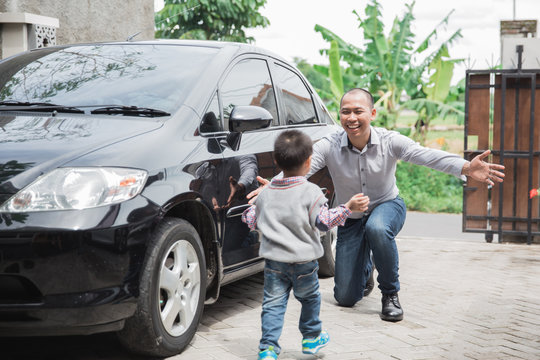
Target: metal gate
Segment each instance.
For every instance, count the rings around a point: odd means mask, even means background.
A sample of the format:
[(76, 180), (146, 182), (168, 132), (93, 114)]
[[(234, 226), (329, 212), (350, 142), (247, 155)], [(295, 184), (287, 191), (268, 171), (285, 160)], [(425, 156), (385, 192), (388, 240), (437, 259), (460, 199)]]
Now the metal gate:
[(468, 160), (488, 149), (492, 151), (492, 162), (505, 165), (505, 178), (503, 183), (497, 184), (492, 188), (482, 183), (469, 178), (463, 192), (463, 232), (485, 233), (486, 241), (491, 242), (494, 234), (498, 234), (499, 243), (502, 239), (525, 239), (529, 245), (536, 235), (540, 235), (540, 205), (539, 196), (529, 200), (529, 190), (540, 187), (540, 69), (524, 70), (519, 67), (515, 70), (467, 70), (466, 76), (465, 124), (464, 135), (464, 156)]

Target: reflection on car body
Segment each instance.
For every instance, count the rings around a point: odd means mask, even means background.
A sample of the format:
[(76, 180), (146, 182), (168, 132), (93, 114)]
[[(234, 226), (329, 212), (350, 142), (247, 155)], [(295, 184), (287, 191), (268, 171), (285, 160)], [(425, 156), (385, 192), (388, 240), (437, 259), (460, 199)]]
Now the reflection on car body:
[[(252, 46), (233, 43), (185, 41), (155, 41), (147, 42), (107, 43), (49, 47), (28, 52), (0, 61), (0, 336), (87, 334), (115, 330), (123, 344), (133, 352), (163, 357), (179, 353), (190, 343), (205, 305), (216, 301), (221, 286), (261, 270), (263, 264), (258, 255), (258, 232), (250, 232), (239, 216), (248, 205), (245, 195), (258, 186), (256, 176), (270, 178), (279, 172), (272, 159), (273, 142), (278, 133), (290, 127), (300, 128), (316, 141), (336, 129), (324, 105), (302, 75), (279, 56)], [(332, 192), (332, 183), (324, 170), (309, 179)], [(320, 264), (331, 276), (333, 261), (331, 251), (327, 251)], [(325, 249), (330, 249), (331, 236), (325, 235)]]

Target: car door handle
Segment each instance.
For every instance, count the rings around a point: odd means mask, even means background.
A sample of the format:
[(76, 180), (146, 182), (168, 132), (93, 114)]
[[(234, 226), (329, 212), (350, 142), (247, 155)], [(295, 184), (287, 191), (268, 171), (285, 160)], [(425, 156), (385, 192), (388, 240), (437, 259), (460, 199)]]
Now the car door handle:
[(234, 207), (230, 208), (227, 212), (226, 215), (227, 218), (233, 218), (231, 217), (241, 216), (243, 212), (251, 206), (250, 204), (244, 204)]

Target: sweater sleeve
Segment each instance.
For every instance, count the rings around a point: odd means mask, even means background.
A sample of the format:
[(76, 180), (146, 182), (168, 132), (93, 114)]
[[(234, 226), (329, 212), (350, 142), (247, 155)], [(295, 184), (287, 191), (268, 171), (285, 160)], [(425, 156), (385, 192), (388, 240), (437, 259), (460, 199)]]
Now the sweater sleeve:
[(319, 187), (315, 185), (310, 183), (312, 187), (310, 192), (312, 201), (310, 202), (309, 209), (309, 222), (312, 227), (316, 227), (317, 219), (319, 215), (321, 208), (327, 204), (327, 199)]

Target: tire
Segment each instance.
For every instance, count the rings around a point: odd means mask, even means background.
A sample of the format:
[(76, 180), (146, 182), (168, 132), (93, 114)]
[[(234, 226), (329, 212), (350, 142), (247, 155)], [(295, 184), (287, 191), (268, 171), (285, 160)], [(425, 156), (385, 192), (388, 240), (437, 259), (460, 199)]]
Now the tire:
[(335, 274), (335, 250), (337, 234), (337, 228), (334, 228), (321, 235), (321, 241), (323, 245), (324, 251), (324, 255), (318, 259), (319, 265), (319, 269), (318, 273), (320, 277), (333, 277)]
[(118, 334), (121, 343), (130, 351), (138, 354), (162, 357), (170, 356), (180, 353), (189, 344), (197, 329), (203, 309), (206, 289), (206, 269), (205, 258), (202, 244), (198, 234), (191, 224), (184, 220), (173, 218), (165, 218), (163, 222), (158, 225), (149, 244), (142, 270), (137, 311), (131, 318), (127, 319), (124, 328)]

